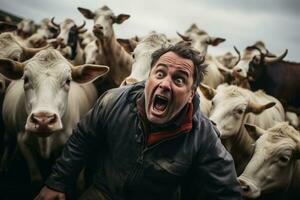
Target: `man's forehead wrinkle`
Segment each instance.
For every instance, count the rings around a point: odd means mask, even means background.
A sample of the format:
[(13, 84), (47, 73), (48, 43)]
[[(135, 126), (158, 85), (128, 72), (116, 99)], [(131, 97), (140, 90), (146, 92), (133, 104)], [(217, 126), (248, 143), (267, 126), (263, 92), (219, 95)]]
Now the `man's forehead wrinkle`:
[(178, 58), (174, 58), (166, 56), (162, 56), (159, 60), (157, 64), (160, 66), (167, 66), (165, 67), (169, 66), (178, 67), (180, 66), (189, 71), (192, 72), (192, 63), (190, 64), (189, 62), (185, 62), (182, 60), (178, 60)]

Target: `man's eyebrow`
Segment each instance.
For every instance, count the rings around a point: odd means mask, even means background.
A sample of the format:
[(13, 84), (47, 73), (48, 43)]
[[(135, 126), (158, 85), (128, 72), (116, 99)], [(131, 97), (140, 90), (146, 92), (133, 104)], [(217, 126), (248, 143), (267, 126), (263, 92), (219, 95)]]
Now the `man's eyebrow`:
[(184, 74), (186, 77), (189, 77), (189, 73), (187, 71), (183, 70), (178, 70), (178, 73)]
[(168, 68), (168, 65), (163, 63), (159, 63), (158, 62), (157, 67), (162, 66)]

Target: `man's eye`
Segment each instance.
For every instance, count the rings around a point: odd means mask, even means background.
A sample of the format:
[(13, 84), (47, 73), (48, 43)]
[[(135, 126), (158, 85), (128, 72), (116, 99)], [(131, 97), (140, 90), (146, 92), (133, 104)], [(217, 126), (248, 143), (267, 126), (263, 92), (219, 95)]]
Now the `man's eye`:
[(157, 72), (156, 74), (157, 78), (162, 78), (163, 77), (163, 73), (161, 72)]
[(184, 83), (184, 82), (183, 78), (176, 78), (175, 81), (177, 85), (183, 85)]

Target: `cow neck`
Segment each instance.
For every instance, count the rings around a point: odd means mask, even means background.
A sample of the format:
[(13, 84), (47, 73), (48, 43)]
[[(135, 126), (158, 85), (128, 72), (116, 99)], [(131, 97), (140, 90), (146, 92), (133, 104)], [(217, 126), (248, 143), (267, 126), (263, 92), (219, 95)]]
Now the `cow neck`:
[(254, 80), (253, 81), (249, 81), (249, 84), (252, 91), (256, 91), (257, 90), (262, 89), (262, 87), (265, 83), (269, 81), (270, 78), (268, 76), (266, 72), (267, 70), (267, 66), (263, 64), (259, 64), (262, 66), (257, 66), (263, 69), (262, 70), (262, 71), (260, 75), (257, 76), (259, 77), (254, 77)]
[(114, 32), (112, 36), (110, 39), (100, 39), (101, 44), (102, 48), (104, 64), (110, 67), (110, 73), (117, 85), (120, 85), (123, 80), (129, 75), (131, 71), (131, 67), (133, 62), (131, 57), (117, 41)]
[(252, 155), (254, 151), (254, 147), (252, 144), (254, 143), (253, 139), (249, 136), (245, 128), (242, 126), (239, 130), (237, 134), (232, 137), (227, 139), (223, 139), (222, 142), (226, 148), (231, 154), (236, 164), (236, 170), (238, 174), (243, 172), (244, 169), (251, 158)]

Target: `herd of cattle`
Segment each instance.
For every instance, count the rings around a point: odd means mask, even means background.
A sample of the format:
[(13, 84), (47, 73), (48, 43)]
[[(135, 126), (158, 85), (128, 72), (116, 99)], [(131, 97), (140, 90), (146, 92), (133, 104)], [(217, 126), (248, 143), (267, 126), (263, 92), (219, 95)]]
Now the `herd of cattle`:
[(66, 19), (62, 22), (58, 22), (53, 19), (43, 19), (38, 25), (27, 18), (18, 23), (0, 21), (0, 69), (1, 77), (0, 84), (2, 116), (1, 123), (0, 147), (1, 163), (0, 168), (2, 175), (11, 169), (17, 150), (23, 156), (32, 182), (43, 181), (46, 176), (38, 160), (47, 160), (53, 155), (57, 156), (71, 133), (74, 126), (94, 104), (98, 96), (108, 89), (130, 84), (147, 79), (150, 69), (151, 53), (162, 46), (184, 41), (198, 50), (201, 55), (205, 56), (206, 72), (204, 80), (197, 91), (201, 96), (201, 111), (214, 122), (220, 131), (221, 140), (234, 159), (237, 173), (245, 198), (262, 198), (266, 194), (281, 194), (277, 196), (287, 199), (300, 199), (300, 135), (299, 131), (300, 97), (300, 64), (284, 60), (287, 50), (280, 55), (275, 55), (269, 51), (262, 41), (258, 41), (247, 47), (241, 52), (235, 48), (236, 56), (230, 53), (220, 56), (209, 54), (208, 45), (216, 46), (225, 41), (224, 38), (210, 36), (207, 32), (193, 24), (183, 33), (178, 33), (178, 38), (169, 38), (164, 34), (153, 31), (145, 36), (134, 36), (129, 39), (117, 39), (112, 25), (122, 23), (131, 16), (126, 14), (115, 15), (110, 8), (104, 6), (93, 11), (79, 6), (78, 10), (86, 19), (95, 20), (92, 31), (85, 29), (85, 22), (79, 26), (71, 19)]

